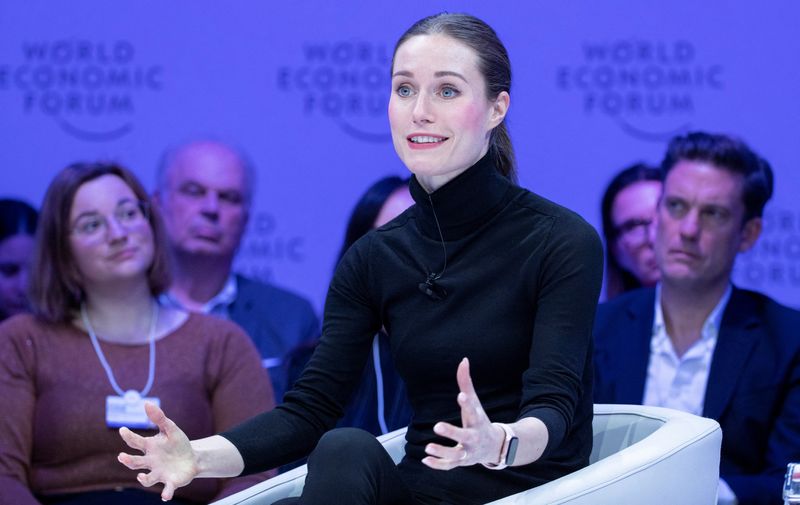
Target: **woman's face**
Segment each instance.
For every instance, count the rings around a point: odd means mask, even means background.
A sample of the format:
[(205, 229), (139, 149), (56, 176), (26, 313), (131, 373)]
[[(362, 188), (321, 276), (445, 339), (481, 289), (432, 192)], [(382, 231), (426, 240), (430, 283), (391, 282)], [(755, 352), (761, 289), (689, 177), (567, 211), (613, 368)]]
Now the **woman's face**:
[(400, 158), (427, 191), (433, 191), (471, 166), (487, 152), (491, 130), (502, 122), (509, 104), (509, 95), (504, 91), (491, 101), (486, 98), (486, 82), (478, 67), (478, 55), (470, 48), (445, 34), (414, 36), (403, 43), (395, 54), (392, 79), (392, 90), (388, 111), (394, 146)]
[(86, 182), (78, 188), (73, 201), (69, 218), (70, 233), (69, 240), (72, 256), (80, 273), (83, 288), (88, 291), (97, 286), (107, 285), (141, 277), (145, 278), (154, 258), (154, 247), (153, 232), (142, 204), (131, 189), (120, 177), (108, 174)]
[(0, 241), (0, 317), (8, 317), (20, 313), (27, 312), (29, 308), (27, 293), (28, 275), (35, 242), (32, 236), (25, 234), (17, 234)]
[(661, 192), (662, 184), (657, 181), (640, 181), (627, 186), (616, 195), (611, 208), (611, 216), (617, 235), (613, 245), (613, 251), (620, 266), (633, 275), (645, 286), (653, 285), (660, 279), (660, 273), (656, 261), (653, 246), (654, 221), (656, 217), (656, 208)]

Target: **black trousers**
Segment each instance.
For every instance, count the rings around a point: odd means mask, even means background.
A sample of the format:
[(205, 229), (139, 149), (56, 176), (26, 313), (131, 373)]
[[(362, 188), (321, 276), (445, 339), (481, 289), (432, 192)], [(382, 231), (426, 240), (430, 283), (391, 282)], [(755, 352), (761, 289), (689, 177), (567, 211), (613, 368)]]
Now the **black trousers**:
[(279, 500), (276, 505), (419, 505), (403, 480), (399, 470), (381, 444), (369, 433), (363, 430), (352, 428), (339, 428), (325, 434), (309, 457), (308, 462), (308, 472), (301, 497)]

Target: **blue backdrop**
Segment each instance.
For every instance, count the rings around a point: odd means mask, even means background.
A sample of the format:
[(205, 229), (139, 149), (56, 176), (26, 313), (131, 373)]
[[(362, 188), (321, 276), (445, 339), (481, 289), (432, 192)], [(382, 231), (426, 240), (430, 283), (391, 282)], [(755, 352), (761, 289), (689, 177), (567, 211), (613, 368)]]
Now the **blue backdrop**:
[(767, 211), (765, 233), (756, 249), (739, 260), (734, 277), (739, 284), (762, 290), (790, 305), (800, 306), (800, 152), (797, 148), (800, 126), (799, 3), (789, 0), (763, 3), (679, 0), (668, 2), (613, 1), (461, 2), (407, 0), (403, 2), (357, 1), (118, 1), (82, 0), (68, 2), (0, 1), (0, 196), (22, 197), (38, 205), (49, 180), (58, 169), (75, 160), (114, 159), (132, 168), (152, 188), (156, 162), (165, 146), (208, 134), (235, 142), (249, 152), (259, 172), (254, 216), (237, 262), (242, 271), (275, 281), (309, 296), (320, 309), (348, 215), (357, 197), (375, 178), (406, 172), (392, 150), (386, 114), (389, 62), (395, 39), (416, 19), (441, 10), (464, 11), (480, 16), (495, 28), (509, 49), (515, 71), (509, 122), (518, 157), (521, 184), (582, 214), (590, 222), (599, 226), (599, 196), (612, 173), (635, 160), (659, 161), (668, 137), (685, 129), (698, 128), (740, 135), (774, 164), (777, 192)]

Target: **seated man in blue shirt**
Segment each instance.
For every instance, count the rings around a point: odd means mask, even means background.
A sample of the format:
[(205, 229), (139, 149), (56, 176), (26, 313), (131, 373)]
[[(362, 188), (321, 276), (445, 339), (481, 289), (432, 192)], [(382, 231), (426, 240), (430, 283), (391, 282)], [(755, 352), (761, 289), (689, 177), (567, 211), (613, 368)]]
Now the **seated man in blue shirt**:
[(263, 364), (270, 374), (276, 401), (280, 403), (288, 386), (283, 360), (295, 347), (316, 341), (319, 335), (319, 323), (311, 304), (305, 299), (282, 288), (232, 273), (232, 265), (249, 217), (255, 178), (254, 170), (243, 155), (228, 145), (213, 141), (195, 141), (166, 152), (160, 164), (154, 200), (160, 208), (174, 261), (173, 281), (163, 301), (188, 310), (214, 314), (234, 321), (248, 333), (261, 354)]
[(718, 420), (723, 432), (720, 474), (719, 503), (746, 505), (781, 503), (782, 478), (788, 462), (800, 459), (800, 312), (781, 305), (764, 295), (732, 286), (730, 278), (736, 256), (752, 247), (761, 233), (763, 208), (773, 192), (773, 175), (769, 164), (740, 141), (726, 136), (697, 132), (672, 139), (663, 163), (664, 186), (657, 212), (654, 247), (662, 281), (654, 288), (635, 290), (599, 307), (595, 325), (595, 402), (600, 403), (626, 403), (663, 406), (682, 410)]

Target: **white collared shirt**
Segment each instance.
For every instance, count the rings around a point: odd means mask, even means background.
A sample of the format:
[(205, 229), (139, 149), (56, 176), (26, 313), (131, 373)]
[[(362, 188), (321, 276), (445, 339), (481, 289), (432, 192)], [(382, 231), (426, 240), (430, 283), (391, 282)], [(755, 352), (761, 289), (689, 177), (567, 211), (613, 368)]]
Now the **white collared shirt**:
[[(230, 274), (221, 290), (200, 308), (197, 312), (213, 315), (225, 319), (230, 319), (229, 308), (231, 304), (235, 301), (238, 291), (238, 285), (234, 274)], [(159, 298), (162, 305), (178, 308), (188, 311), (192, 311), (180, 303), (181, 302), (168, 291), (161, 294)]]
[[(238, 294), (238, 284), (235, 275), (231, 273), (222, 289), (199, 309), (199, 312), (230, 320), (230, 313), (229, 309), (235, 300)], [(191, 310), (183, 306), (178, 299), (173, 296), (170, 292), (165, 292), (160, 295), (159, 300), (162, 305), (174, 307), (191, 312)], [(271, 369), (280, 367), (284, 359), (280, 356), (273, 357), (262, 357), (262, 366), (266, 369)]]
[(702, 415), (706, 389), (711, 362), (717, 339), (722, 316), (733, 288), (729, 285), (718, 303), (708, 316), (703, 325), (700, 338), (679, 358), (667, 333), (661, 303), (661, 286), (659, 283), (656, 288), (654, 321), (652, 331), (648, 369), (643, 404), (666, 407), (692, 413), (696, 415)]
[[(656, 288), (654, 315), (650, 349), (650, 356), (645, 387), (644, 405), (660, 406), (702, 415), (709, 373), (723, 314), (732, 292), (732, 288), (730, 284), (715, 307), (708, 316), (703, 325), (700, 338), (679, 358), (667, 333), (661, 302), (661, 283)], [(718, 505), (734, 505), (739, 502), (728, 484), (720, 477), (718, 489)]]

